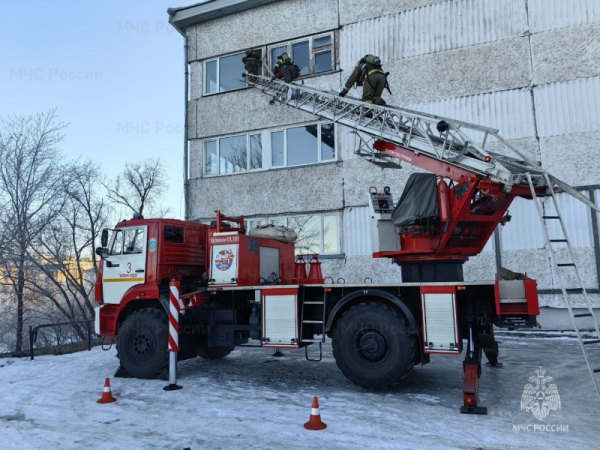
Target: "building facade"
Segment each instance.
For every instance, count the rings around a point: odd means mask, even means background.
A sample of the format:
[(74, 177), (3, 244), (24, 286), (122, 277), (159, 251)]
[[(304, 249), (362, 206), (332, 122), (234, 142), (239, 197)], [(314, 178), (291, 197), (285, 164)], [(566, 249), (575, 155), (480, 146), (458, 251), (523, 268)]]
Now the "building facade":
[[(214, 218), (216, 208), (229, 215), (244, 215), (250, 227), (260, 223), (284, 224), (299, 231), (298, 253), (320, 253), (324, 275), (345, 283), (401, 281), (400, 268), (386, 259), (372, 259), (367, 188), (390, 186), (397, 200), (413, 167), (383, 170), (356, 156), (357, 138), (350, 130), (280, 104), (270, 105), (268, 97), (244, 85), (242, 57), (249, 47), (259, 51), (269, 68), (277, 55), (287, 51), (301, 68), (305, 85), (339, 92), (359, 59), (368, 53), (380, 56), (392, 91), (383, 95), (387, 103), (492, 127), (558, 178), (577, 188), (600, 205), (600, 3), (594, 0), (316, 0), (215, 0), (169, 11), (171, 23), (186, 37), (189, 86), (187, 109), (187, 219), (206, 222)], [(465, 280), (491, 280), (500, 265), (538, 279), (541, 306), (564, 307), (557, 280), (552, 270), (535, 207), (531, 201), (517, 199), (510, 210), (512, 221), (498, 230), (481, 255), (470, 259), (464, 266)], [(596, 306), (600, 306), (598, 285), (600, 256), (597, 214), (567, 195), (559, 194), (584, 284)], [(351, 90), (349, 95), (360, 98), (360, 90)]]

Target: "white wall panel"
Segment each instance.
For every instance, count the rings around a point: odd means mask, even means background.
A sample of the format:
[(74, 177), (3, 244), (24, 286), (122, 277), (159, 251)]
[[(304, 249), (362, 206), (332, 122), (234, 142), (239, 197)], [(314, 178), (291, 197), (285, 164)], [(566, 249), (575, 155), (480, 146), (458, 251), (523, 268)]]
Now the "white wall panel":
[(509, 209), (509, 213), (512, 217), (511, 221), (504, 227), (500, 227), (501, 239), (501, 246), (502, 250), (509, 250), (530, 249), (543, 248), (545, 241), (543, 235), (543, 230), (534, 205), (531, 200), (516, 198)]
[(344, 209), (343, 213), (344, 231), (343, 229), (344, 239), (344, 252), (346, 256), (351, 256), (372, 255), (372, 248), (370, 236), (370, 220), (368, 207), (353, 207)]
[(499, 130), (500, 135), (506, 139), (517, 139), (535, 135), (534, 121), (532, 108), (531, 95), (527, 89), (520, 89), (442, 100), (437, 102), (412, 105), (408, 108), (430, 113), (494, 128)]
[(527, 0), (528, 8), (529, 21), (531, 32), (536, 33), (565, 27), (574, 26), (597, 22), (600, 22), (600, 1), (596, 0)]
[(444, 2), (363, 21), (343, 27), (341, 33), (341, 67), (347, 69), (355, 65), (360, 58), (369, 53), (377, 54), (385, 63), (393, 60), (488, 43), (522, 35), (527, 29), (527, 24), (525, 6), (522, 0), (459, 0)]
[(542, 85), (534, 88), (534, 94), (539, 137), (545, 137), (580, 132), (597, 131), (600, 123), (600, 77), (590, 77), (592, 78), (579, 79), (563, 82)]

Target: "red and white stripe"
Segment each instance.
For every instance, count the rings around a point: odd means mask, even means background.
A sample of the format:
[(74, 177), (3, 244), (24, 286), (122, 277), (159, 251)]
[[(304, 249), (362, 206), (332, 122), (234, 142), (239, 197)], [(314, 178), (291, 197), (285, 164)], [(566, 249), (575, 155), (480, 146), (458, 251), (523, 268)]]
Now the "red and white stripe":
[(179, 312), (180, 308), (179, 285), (178, 281), (173, 280), (170, 284), (170, 297), (169, 320), (169, 343), (168, 352), (177, 352), (180, 350), (178, 345), (179, 325)]

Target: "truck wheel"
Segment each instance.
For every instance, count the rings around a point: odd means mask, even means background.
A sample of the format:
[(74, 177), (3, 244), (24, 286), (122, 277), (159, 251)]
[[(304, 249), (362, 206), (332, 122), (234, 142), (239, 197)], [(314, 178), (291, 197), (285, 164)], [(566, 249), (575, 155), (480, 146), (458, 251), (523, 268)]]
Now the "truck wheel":
[(416, 358), (417, 343), (414, 335), (410, 334), (404, 317), (395, 310), (381, 303), (370, 302), (357, 305), (346, 312), (339, 320), (334, 331), (332, 345), (336, 363), (346, 377), (356, 384), (369, 389), (385, 389), (397, 385), (409, 373), (413, 366)]
[(123, 368), (131, 375), (137, 378), (147, 379), (156, 378), (168, 364), (168, 355), (167, 351), (168, 341), (168, 320), (164, 311), (154, 308), (140, 309), (133, 313), (124, 321), (119, 330), (117, 338), (117, 355)]
[(197, 352), (198, 356), (204, 359), (214, 360), (222, 358), (226, 356), (231, 353), (231, 349), (228, 347), (213, 347), (211, 348), (205, 345), (197, 345)]

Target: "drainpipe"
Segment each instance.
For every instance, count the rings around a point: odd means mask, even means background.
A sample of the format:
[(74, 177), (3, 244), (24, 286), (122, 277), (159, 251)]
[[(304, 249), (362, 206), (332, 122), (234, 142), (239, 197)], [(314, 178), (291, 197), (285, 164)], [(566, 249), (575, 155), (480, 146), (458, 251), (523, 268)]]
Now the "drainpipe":
[(184, 220), (187, 220), (188, 216), (188, 151), (188, 113), (189, 91), (189, 81), (188, 58), (188, 37), (184, 30), (177, 26), (174, 22), (175, 9), (168, 8), (167, 12), (169, 15), (169, 23), (184, 37), (184, 137), (183, 166), (184, 194)]
[(183, 164), (184, 195), (184, 220), (188, 220), (188, 153), (189, 149), (188, 144), (188, 119), (189, 83), (188, 54), (188, 38), (185, 34), (184, 43), (184, 79), (185, 77), (184, 86), (184, 141)]

